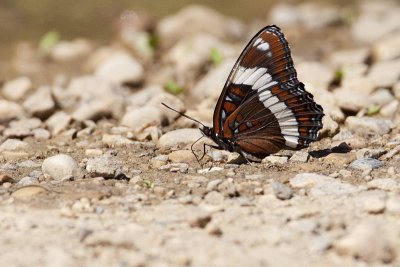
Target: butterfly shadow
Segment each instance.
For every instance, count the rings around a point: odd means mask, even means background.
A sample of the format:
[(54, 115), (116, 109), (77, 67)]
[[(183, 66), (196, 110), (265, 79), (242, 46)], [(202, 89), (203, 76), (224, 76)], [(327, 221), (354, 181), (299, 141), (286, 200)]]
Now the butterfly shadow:
[(329, 149), (316, 150), (312, 151), (309, 152), (309, 155), (314, 158), (322, 158), (328, 156), (329, 154), (336, 153), (340, 153), (342, 154), (350, 152), (352, 149), (347, 143), (343, 142), (336, 146)]

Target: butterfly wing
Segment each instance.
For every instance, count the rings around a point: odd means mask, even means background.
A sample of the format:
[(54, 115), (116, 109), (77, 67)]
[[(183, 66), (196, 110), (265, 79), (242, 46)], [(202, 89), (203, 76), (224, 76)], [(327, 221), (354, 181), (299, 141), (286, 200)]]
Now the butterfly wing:
[(304, 85), (298, 81), (291, 56), (289, 46), (283, 34), (277, 26), (267, 26), (254, 36), (244, 50), (235, 64), (230, 74), (214, 111), (214, 130), (217, 135), (232, 141), (243, 151), (261, 157), (275, 153), (283, 148), (298, 149), (308, 146), (310, 142), (316, 140), (318, 130), (322, 128), (322, 122), (323, 112), (322, 107), (315, 103), (311, 94), (305, 91)]

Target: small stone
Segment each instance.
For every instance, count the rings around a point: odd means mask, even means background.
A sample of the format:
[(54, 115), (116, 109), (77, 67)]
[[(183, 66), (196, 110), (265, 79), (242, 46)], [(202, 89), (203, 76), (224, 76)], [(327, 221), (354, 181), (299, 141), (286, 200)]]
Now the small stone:
[(17, 119), (25, 117), (25, 114), (23, 109), (19, 104), (9, 101), (1, 99), (0, 100), (0, 124), (2, 123), (6, 123), (14, 119)]
[(380, 114), (385, 117), (391, 118), (392, 117), (396, 114), (399, 109), (399, 107), (400, 105), (398, 100), (394, 100), (392, 101), (380, 109)]
[(220, 193), (216, 191), (212, 191), (208, 193), (207, 193), (205, 197), (204, 196), (204, 200), (207, 204), (218, 205), (222, 204), (224, 201), (224, 196)]
[(400, 35), (398, 32), (397, 34), (393, 34), (389, 35), (385, 38), (381, 39), (373, 45), (372, 50), (372, 57), (374, 61), (381, 61), (394, 59), (400, 56)]
[(331, 116), (326, 114), (322, 119), (323, 127), (320, 131), (319, 134), (321, 137), (332, 137), (336, 135), (339, 131), (340, 129), (339, 124), (335, 121), (333, 120)]
[(330, 55), (329, 60), (331, 64), (337, 67), (341, 67), (344, 65), (350, 65), (350, 66), (358, 64), (363, 63), (367, 60), (368, 57), (370, 52), (368, 48), (358, 48), (356, 49), (343, 50), (332, 52)]
[(52, 96), (51, 89), (49, 86), (44, 86), (40, 87), (31, 95), (24, 101), (23, 106), (31, 115), (44, 119), (48, 118), (55, 111), (56, 105), (54, 101)]
[(222, 180), (220, 179), (215, 179), (217, 180), (213, 180), (208, 183), (206, 188), (207, 192), (210, 192), (216, 189), (218, 185), (222, 183)]
[(50, 132), (45, 129), (41, 128), (37, 128), (32, 131), (33, 135), (34, 138), (37, 139), (42, 140), (46, 140), (50, 139)]
[(144, 106), (146, 107), (137, 108), (130, 110), (122, 117), (121, 121), (121, 125), (126, 126), (133, 130), (134, 131), (139, 132), (143, 130), (144, 128), (155, 125), (160, 125), (161, 123), (161, 112), (156, 108), (152, 106)]
[(118, 84), (137, 84), (141, 82), (144, 78), (144, 70), (141, 64), (134, 58), (128, 54), (120, 52), (122, 53), (117, 53), (111, 56), (97, 67), (95, 71), (95, 75), (102, 78), (109, 80)]
[(153, 157), (150, 161), (151, 165), (153, 168), (157, 168), (157, 169), (161, 167), (162, 166), (166, 165), (168, 160), (168, 156), (166, 155), (158, 155), (160, 156)]
[(293, 197), (293, 190), (288, 186), (276, 181), (273, 181), (271, 185), (274, 193), (277, 198), (281, 200), (285, 200), (289, 199)]
[(3, 85), (2, 89), (2, 93), (4, 96), (6, 98), (13, 101), (17, 101), (22, 99), (32, 87), (32, 83), (30, 79), (27, 77), (23, 76), (17, 78), (13, 80), (8, 81)]
[(221, 192), (224, 196), (229, 197), (233, 197), (237, 196), (237, 191), (234, 183), (232, 178), (229, 178), (223, 181), (223, 182), (219, 184), (217, 188), (219, 192)]
[(27, 176), (22, 178), (18, 181), (17, 185), (21, 186), (25, 186), (35, 184), (39, 184), (39, 182), (38, 178), (34, 177)]
[(69, 41), (62, 41), (58, 43), (52, 48), (50, 52), (50, 56), (54, 61), (62, 63), (71, 61), (76, 60), (82, 60), (82, 56), (83, 57), (87, 56), (91, 51), (92, 47), (88, 41), (84, 39), (75, 39), (77, 40)]
[(89, 159), (86, 164), (86, 169), (88, 173), (95, 177), (96, 176), (101, 176), (105, 178), (114, 178), (116, 174), (118, 174), (122, 168), (122, 162), (118, 160), (117, 160), (115, 156), (110, 155), (110, 153), (108, 153), (101, 156), (102, 157), (93, 158)]
[(271, 155), (266, 157), (262, 160), (262, 163), (266, 163), (267, 165), (271, 164), (272, 165), (283, 165), (287, 163), (288, 162), (288, 158), (287, 157), (275, 156)]
[(35, 197), (46, 192), (47, 190), (43, 187), (36, 185), (30, 185), (28, 186), (22, 187), (18, 189), (11, 194), (11, 196), (17, 199), (29, 199), (33, 197)]
[(9, 151), (24, 150), (28, 147), (28, 143), (21, 141), (17, 139), (7, 139), (7, 140), (3, 142), (0, 146), (0, 152), (3, 151)]
[(45, 123), (48, 128), (53, 136), (55, 136), (62, 132), (62, 131), (66, 130), (72, 121), (72, 117), (68, 114), (63, 111), (60, 111), (55, 113), (47, 119)]
[(374, 214), (381, 213), (384, 211), (386, 204), (386, 193), (383, 191), (374, 190), (372, 191), (368, 191), (362, 192), (358, 195), (356, 199), (359, 204), (366, 212)]
[(3, 134), (8, 137), (12, 137), (23, 138), (25, 137), (34, 135), (33, 131), (41, 126), (41, 122), (39, 119), (35, 118), (31, 118), (29, 119), (23, 119), (15, 121), (10, 122), (9, 128), (6, 129)]
[(370, 106), (371, 105), (371, 101), (368, 94), (364, 92), (356, 92), (348, 87), (343, 87), (336, 89), (333, 93), (334, 99), (337, 105), (338, 106), (343, 110), (345, 110), (353, 112), (357, 112), (361, 110)]
[(190, 150), (178, 150), (172, 152), (168, 155), (168, 159), (172, 162), (175, 163), (182, 162), (186, 163), (196, 161), (196, 159), (192, 151)]
[(308, 160), (310, 156), (307, 152), (300, 151), (296, 151), (292, 156), (290, 159), (291, 162), (300, 163), (306, 163)]
[(209, 168), (201, 169), (197, 171), (200, 174), (215, 172), (220, 172), (224, 171), (224, 168), (215, 166), (211, 168)]
[(371, 149), (369, 148), (361, 148), (363, 149), (359, 149), (356, 153), (357, 159), (370, 158), (378, 159), (380, 157), (386, 153), (386, 150), (382, 148)]
[(387, 213), (400, 215), (400, 196), (393, 196), (388, 199), (386, 203), (386, 211)]
[(171, 172), (176, 172), (187, 173), (188, 171), (189, 165), (185, 163), (170, 163), (172, 164), (167, 164), (160, 167), (159, 169), (162, 170), (167, 170)]
[(368, 158), (361, 158), (363, 159), (358, 159), (352, 162), (349, 167), (355, 169), (363, 170), (370, 169), (375, 169), (379, 168), (383, 166), (383, 163), (380, 161), (376, 159)]
[(163, 151), (174, 148), (183, 148), (191, 145), (192, 144), (202, 136), (201, 132), (197, 129), (179, 129), (177, 130), (171, 131), (163, 135), (162, 135), (157, 144), (158, 147)]
[(120, 135), (116, 135), (104, 134), (102, 138), (102, 143), (110, 147), (122, 147), (130, 145), (134, 143), (133, 141), (127, 138)]
[(61, 180), (65, 179), (69, 177), (76, 177), (78, 170), (78, 166), (74, 159), (70, 156), (65, 154), (59, 154), (48, 158), (43, 161), (42, 166), (42, 170), (43, 174), (47, 174), (51, 177), (56, 180)]
[(180, 115), (180, 114), (163, 106), (161, 103), (164, 103), (169, 106), (180, 112), (184, 113), (186, 109), (184, 104), (182, 100), (181, 100), (177, 97), (169, 93), (166, 93), (162, 92), (153, 96), (147, 104), (147, 105), (155, 107), (155, 108), (160, 109), (159, 110), (163, 117), (167, 119), (169, 123), (171, 123), (177, 119)]
[(331, 164), (335, 166), (343, 167), (349, 164), (353, 161), (356, 160), (356, 154), (353, 152), (349, 152), (351, 153), (332, 153), (323, 158), (323, 162)]
[(384, 61), (373, 64), (368, 74), (368, 77), (374, 82), (377, 87), (390, 87), (394, 85), (398, 80), (398, 78), (400, 75), (400, 59), (395, 59), (397, 60)]
[(386, 120), (382, 119), (367, 117), (357, 117), (351, 116), (346, 119), (345, 123), (348, 127), (350, 130), (363, 136), (370, 135), (383, 135), (389, 133), (392, 127), (392, 124), (390, 120)]
[(297, 175), (289, 180), (291, 186), (295, 188), (309, 188), (311, 196), (332, 195), (350, 194), (358, 191), (358, 188), (350, 184), (343, 183), (331, 177), (314, 173), (302, 173)]
[(302, 62), (296, 66), (296, 69), (298, 74), (299, 80), (311, 84), (313, 87), (318, 88), (327, 89), (329, 84), (334, 78), (334, 71), (327, 65), (317, 62)]
[(351, 229), (349, 233), (334, 243), (334, 247), (338, 254), (343, 255), (348, 255), (355, 258), (358, 258), (368, 263), (372, 263), (378, 261), (389, 263), (395, 259), (396, 255), (395, 253), (396, 249), (390, 241), (389, 238), (390, 233), (388, 233), (384, 225), (372, 221), (364, 220), (363, 221)]
[(373, 180), (368, 182), (367, 184), (368, 188), (373, 189), (379, 189), (389, 191), (393, 191), (397, 190), (399, 186), (397, 181), (393, 179), (389, 178), (382, 178), (380, 179), (373, 179)]

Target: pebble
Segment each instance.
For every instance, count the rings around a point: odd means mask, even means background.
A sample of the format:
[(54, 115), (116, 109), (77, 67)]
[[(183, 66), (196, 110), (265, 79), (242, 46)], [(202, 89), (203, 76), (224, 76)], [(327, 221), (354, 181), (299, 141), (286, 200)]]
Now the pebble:
[(363, 149), (359, 149), (356, 153), (357, 159), (370, 158), (378, 159), (380, 157), (387, 152), (386, 151), (384, 148), (375, 148), (377, 149), (369, 148), (361, 148)]
[(375, 118), (367, 117), (359, 117), (351, 116), (346, 119), (345, 123), (348, 128), (353, 132), (357, 133), (363, 136), (370, 135), (383, 135), (389, 133), (392, 127), (392, 122), (389, 120)]
[(354, 66), (366, 62), (370, 52), (368, 48), (364, 47), (360, 48), (345, 50), (341, 50), (332, 52), (329, 57), (329, 60), (332, 65), (336, 67), (349, 66)]
[(166, 155), (158, 155), (160, 156), (153, 157), (150, 161), (151, 165), (153, 168), (157, 168), (157, 169), (161, 167), (162, 166), (166, 165), (168, 161), (168, 156)]
[(358, 93), (360, 92), (355, 92), (347, 87), (343, 87), (336, 89), (333, 93), (334, 99), (336, 103), (341, 109), (353, 112), (357, 112), (361, 110), (370, 106), (371, 105), (371, 101), (368, 94), (364, 92)]
[(224, 168), (216, 166), (209, 168), (200, 169), (197, 171), (200, 175), (201, 174), (216, 172), (220, 172), (224, 171)]
[(370, 94), (370, 96), (371, 103), (382, 107), (385, 106), (395, 99), (394, 98), (390, 91), (387, 89), (379, 89)]
[(400, 104), (398, 100), (394, 100), (389, 103), (381, 108), (380, 110), (380, 114), (384, 117), (390, 118), (394, 116), (398, 112)]
[(32, 118), (28, 119), (23, 119), (19, 120), (11, 121), (8, 128), (4, 130), (3, 134), (7, 137), (14, 137), (21, 138), (34, 135), (34, 130), (40, 127), (42, 123), (39, 119), (35, 118)]
[(368, 182), (367, 185), (369, 189), (379, 189), (387, 191), (394, 191), (398, 189), (399, 185), (397, 181), (393, 179), (389, 178), (381, 178), (379, 179), (374, 179)]
[(368, 263), (373, 263), (379, 261), (386, 264), (392, 262), (396, 256), (395, 252), (396, 250), (391, 243), (388, 236), (393, 233), (386, 232), (385, 226), (377, 222), (367, 220), (363, 220), (357, 225), (349, 230), (349, 233), (345, 236), (334, 242), (334, 248), (339, 255), (346, 255), (360, 259)]
[(296, 70), (298, 74), (299, 80), (300, 80), (308, 84), (311, 84), (314, 88), (327, 89), (329, 84), (333, 80), (334, 76), (334, 72), (328, 65), (318, 62), (309, 62), (305, 61), (300, 63), (301, 64), (296, 65)]
[(35, 184), (39, 184), (39, 182), (38, 178), (34, 177), (26, 176), (22, 178), (18, 181), (17, 185), (21, 186), (25, 186)]
[(9, 101), (1, 99), (0, 100), (0, 123), (6, 123), (14, 119), (17, 119), (25, 117), (25, 113), (23, 109), (19, 104)]
[(400, 56), (400, 33), (388, 35), (386, 38), (384, 38), (373, 44), (371, 53), (374, 61), (381, 61), (394, 59)]
[(78, 173), (78, 166), (76, 162), (71, 156), (64, 154), (59, 154), (45, 159), (42, 164), (42, 170), (43, 174), (47, 174), (55, 180), (61, 180), (65, 179), (69, 177), (75, 177)]
[(36, 128), (38, 129), (34, 129), (32, 132), (35, 139), (44, 140), (50, 139), (51, 134), (50, 133), (49, 131), (43, 128)]
[(275, 181), (271, 183), (271, 184), (273, 191), (276, 197), (281, 200), (285, 200), (289, 199), (293, 197), (293, 190), (288, 186), (279, 182)]
[(369, 72), (368, 71), (368, 76), (374, 83), (377, 87), (390, 87), (394, 85), (398, 80), (398, 78), (400, 75), (400, 59), (398, 59), (394, 60), (384, 61), (373, 64)]
[(147, 127), (161, 124), (161, 119), (162, 115), (159, 109), (152, 106), (144, 106), (146, 107), (135, 108), (130, 110), (122, 117), (121, 121), (121, 125), (129, 127), (132, 131), (139, 132), (143, 130), (143, 129)]
[(331, 195), (335, 195), (350, 194), (358, 191), (357, 187), (350, 184), (343, 183), (331, 177), (315, 173), (302, 173), (297, 175), (289, 180), (291, 186), (295, 188), (310, 188), (310, 195), (315, 196)]
[(189, 36), (195, 33), (204, 32), (222, 40), (227, 39), (237, 39), (242, 36), (245, 30), (243, 24), (236, 20), (223, 16), (211, 8), (200, 5), (189, 5), (173, 15), (164, 17), (157, 25), (157, 34), (162, 41), (161, 46), (167, 49), (184, 37)]
[(339, 124), (335, 121), (332, 118), (329, 114), (325, 114), (325, 115), (322, 120), (323, 126), (324, 127), (320, 130), (319, 135), (321, 138), (326, 137), (332, 137), (336, 135), (340, 130)]
[(262, 161), (262, 163), (269, 165), (283, 165), (287, 163), (288, 162), (288, 158), (286, 157), (276, 156), (273, 155), (265, 157)]
[(95, 75), (113, 82), (117, 84), (137, 84), (142, 82), (144, 78), (144, 70), (141, 64), (133, 57), (126, 53), (116, 53), (107, 59), (98, 66), (95, 71)]
[(237, 196), (237, 192), (236, 187), (233, 181), (235, 181), (231, 178), (229, 178), (225, 180), (217, 186), (218, 191), (227, 197), (233, 197)]
[(94, 177), (99, 176), (106, 178), (113, 178), (119, 173), (122, 168), (122, 162), (118, 160), (115, 156), (110, 155), (110, 153), (107, 153), (99, 157), (93, 158), (88, 159), (87, 163), (86, 164), (86, 169), (90, 175)]
[(181, 115), (176, 112), (169, 109), (163, 106), (161, 103), (164, 103), (169, 106), (180, 112), (184, 113), (186, 109), (184, 104), (182, 100), (181, 100), (177, 97), (171, 94), (162, 92), (162, 93), (155, 94), (147, 104), (156, 108), (161, 112), (162, 116), (162, 117), (167, 119), (169, 123), (171, 123), (177, 119), (177, 118)]
[(358, 203), (363, 209), (365, 211), (372, 214), (382, 213), (385, 209), (386, 203), (386, 199), (387, 197), (385, 192), (384, 191), (376, 190), (371, 190), (373, 191), (368, 191), (362, 192), (357, 195), (356, 200)]
[(221, 205), (224, 201), (224, 195), (216, 191), (211, 191), (205, 195), (204, 200), (207, 204), (217, 205)]
[(290, 157), (290, 161), (292, 162), (299, 163), (305, 163), (309, 160), (310, 154), (309, 156), (308, 152), (301, 151), (297, 151)]
[(2, 88), (2, 93), (4, 96), (6, 98), (13, 101), (17, 101), (22, 99), (32, 87), (32, 82), (29, 78), (25, 76), (21, 76), (13, 80), (10, 80), (5, 83)]
[(189, 146), (191, 145), (202, 136), (201, 132), (197, 129), (194, 129), (189, 128), (185, 129), (180, 129), (168, 132), (161, 136), (159, 140), (158, 139), (157, 147), (159, 147), (161, 151), (164, 151), (170, 149), (184, 148)]
[(72, 117), (70, 115), (63, 111), (58, 111), (51, 116), (46, 120), (45, 124), (51, 132), (52, 136), (56, 136), (57, 135), (68, 128), (68, 127), (72, 121)]
[(339, 166), (342, 167), (347, 165), (353, 161), (356, 160), (356, 155), (354, 152), (350, 152), (348, 153), (332, 153), (323, 158), (323, 162), (331, 164), (335, 166)]
[(217, 189), (218, 185), (222, 183), (223, 180), (221, 179), (216, 179), (214, 180), (213, 180), (209, 182), (208, 183), (206, 188), (207, 192), (210, 192), (216, 189)]
[(191, 93), (198, 99), (218, 99), (219, 96), (229, 74), (237, 58), (227, 58), (220, 64), (211, 71), (210, 71), (201, 79), (197, 83), (191, 90)]
[(23, 102), (23, 106), (28, 112), (30, 114), (41, 119), (45, 119), (52, 115), (56, 108), (56, 104), (54, 100), (52, 95), (50, 86), (41, 86), (31, 95)]
[(23, 150), (27, 149), (28, 145), (29, 144), (25, 142), (17, 139), (7, 139), (7, 140), (3, 142), (0, 146), (0, 152), (3, 151), (10, 151)]
[(400, 196), (396, 195), (398, 196), (393, 196), (388, 198), (386, 202), (386, 212), (392, 214), (400, 215)]
[(77, 39), (72, 41), (61, 41), (54, 45), (50, 52), (50, 56), (54, 61), (62, 63), (71, 61), (76, 60), (82, 60), (82, 58), (86, 56), (91, 52), (92, 48), (91, 44), (87, 40), (83, 39)]
[(171, 172), (176, 172), (187, 173), (189, 168), (189, 165), (185, 163), (170, 163), (172, 164), (167, 164), (160, 167), (159, 169), (162, 170), (167, 170)]
[(120, 135), (103, 134), (105, 135), (102, 136), (102, 143), (108, 146), (109, 147), (122, 147), (130, 145), (134, 143), (133, 141), (127, 138)]
[(168, 155), (168, 159), (172, 162), (175, 163), (182, 162), (187, 163), (196, 161), (196, 159), (192, 151), (190, 150), (178, 150), (172, 152)]
[(13, 192), (11, 195), (13, 198), (25, 200), (23, 199), (29, 199), (37, 196), (46, 192), (47, 191), (44, 187), (36, 185), (29, 185), (20, 188)]
[(352, 162), (349, 166), (349, 167), (353, 169), (363, 170), (372, 169), (370, 170), (379, 168), (383, 166), (383, 163), (380, 161), (376, 159), (370, 158), (361, 158), (363, 159), (358, 159)]

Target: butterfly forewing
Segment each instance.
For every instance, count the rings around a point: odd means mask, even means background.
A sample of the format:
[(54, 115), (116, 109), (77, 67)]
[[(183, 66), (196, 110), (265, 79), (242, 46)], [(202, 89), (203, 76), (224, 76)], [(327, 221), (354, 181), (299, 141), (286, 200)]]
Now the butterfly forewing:
[(255, 35), (246, 47), (235, 64), (230, 74), (219, 99), (214, 114), (214, 130), (216, 135), (232, 142), (242, 151), (260, 157), (275, 153), (283, 148), (297, 149), (307, 147), (311, 141), (316, 140), (318, 130), (322, 128), (322, 122), (323, 112), (322, 107), (315, 103), (311, 94), (305, 91), (304, 85), (298, 81), (291, 56), (289, 46), (284, 36), (277, 26), (268, 26)]

